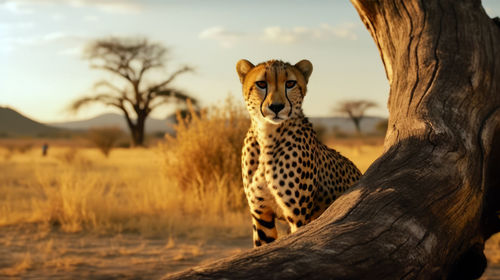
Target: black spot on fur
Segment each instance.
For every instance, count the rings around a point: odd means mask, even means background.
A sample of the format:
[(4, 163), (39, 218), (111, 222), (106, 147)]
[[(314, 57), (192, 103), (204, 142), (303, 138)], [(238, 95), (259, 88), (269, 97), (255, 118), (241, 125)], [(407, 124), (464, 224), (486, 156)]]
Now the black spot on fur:
[(260, 240), (265, 241), (263, 242), (269, 243), (273, 242), (275, 239), (271, 237), (268, 237), (265, 233), (265, 232), (259, 229), (260, 230), (257, 230), (258, 235)]

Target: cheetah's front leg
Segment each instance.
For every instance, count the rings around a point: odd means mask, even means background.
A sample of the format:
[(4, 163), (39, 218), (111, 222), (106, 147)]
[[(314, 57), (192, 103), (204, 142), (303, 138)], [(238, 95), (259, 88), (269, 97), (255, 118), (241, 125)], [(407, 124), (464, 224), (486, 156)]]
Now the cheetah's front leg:
[(254, 248), (274, 241), (277, 237), (277, 230), (275, 224), (275, 217), (274, 213), (270, 212), (266, 213), (263, 213), (259, 215), (255, 215), (254, 211), (252, 211), (253, 234)]
[[(269, 187), (271, 189), (276, 201), (282, 210), (284, 219), (285, 218), (289, 225), (291, 233), (293, 233), (300, 227), (308, 223), (312, 220), (312, 214), (314, 210), (314, 202), (313, 198), (315, 193), (315, 179), (313, 179), (314, 172), (312, 168), (299, 165), (297, 168), (291, 168), (285, 173), (282, 168), (276, 170), (275, 174), (269, 175), (271, 183)], [(292, 163), (291, 166), (296, 165)]]
[(273, 210), (273, 198), (266, 186), (264, 174), (264, 165), (259, 165), (260, 149), (252, 130), (250, 128), (246, 138), (242, 153), (242, 168), (243, 182), (252, 217), (254, 248), (269, 243), (277, 239), (277, 231), (275, 225), (275, 214)]
[(275, 219), (276, 215), (273, 209), (273, 197), (265, 187), (265, 181), (258, 180), (263, 177), (254, 177), (247, 189), (246, 193), (252, 217), (254, 246), (257, 247), (271, 242), (277, 239), (277, 230), (275, 224)]

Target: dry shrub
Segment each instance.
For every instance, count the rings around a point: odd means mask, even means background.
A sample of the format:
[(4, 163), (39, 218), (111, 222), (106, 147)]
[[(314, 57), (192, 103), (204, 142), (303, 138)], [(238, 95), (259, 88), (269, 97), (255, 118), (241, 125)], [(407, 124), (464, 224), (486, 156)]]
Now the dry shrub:
[(18, 145), (17, 149), (19, 152), (19, 153), (23, 154), (28, 152), (33, 149), (33, 144), (31, 143), (23, 143), (19, 145)]
[(18, 153), (21, 154), (25, 154), (32, 150), (33, 148), (33, 143), (29, 142), (19, 141), (19, 143), (7, 143), (2, 145), (2, 146), (5, 151), (3, 154), (3, 158), (6, 160), (10, 160), (14, 154)]
[(120, 128), (116, 127), (97, 127), (89, 129), (88, 134), (88, 140), (92, 143), (107, 157), (108, 157), (111, 150), (116, 144), (121, 137), (123, 136), (123, 132)]
[(92, 165), (92, 161), (80, 153), (78, 149), (75, 147), (71, 147), (63, 150), (62, 152), (56, 153), (54, 157), (56, 158), (60, 161), (65, 164), (72, 165), (76, 165), (79, 167), (84, 168), (89, 167)]
[(5, 161), (9, 161), (12, 157), (15, 151), (8, 146), (4, 145), (5, 146), (0, 147), (0, 151), (2, 154), (2, 156)]
[(166, 140), (161, 146), (164, 153), (165, 171), (166, 178), (173, 184), (187, 194), (188, 199), (195, 199), (207, 207), (218, 209), (222, 212), (228, 209), (242, 209), (246, 204), (244, 197), (241, 174), (241, 150), (246, 133), (250, 124), (248, 114), (242, 106), (236, 104), (233, 99), (227, 98), (222, 106), (209, 108), (196, 113), (192, 106), (189, 106), (190, 113), (187, 118), (182, 118), (178, 114), (178, 123), (175, 128), (176, 136), (166, 136)]
[(56, 157), (65, 163), (70, 164), (74, 163), (74, 162), (78, 155), (78, 150), (75, 148), (71, 148), (67, 149)]

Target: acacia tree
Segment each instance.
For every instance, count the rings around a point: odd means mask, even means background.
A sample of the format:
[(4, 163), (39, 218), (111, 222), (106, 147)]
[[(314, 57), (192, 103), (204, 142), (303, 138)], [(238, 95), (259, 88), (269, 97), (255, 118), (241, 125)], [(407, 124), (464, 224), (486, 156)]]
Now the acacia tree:
[(104, 70), (119, 78), (118, 82), (113, 83), (107, 80), (98, 81), (94, 86), (95, 94), (75, 100), (71, 105), (71, 110), (76, 111), (82, 107), (94, 103), (100, 103), (120, 109), (124, 115), (131, 134), (133, 146), (142, 146), (144, 142), (145, 122), (150, 113), (160, 106), (176, 101), (184, 101), (188, 99), (195, 103), (194, 99), (171, 85), (174, 80), (180, 75), (192, 71), (192, 67), (184, 66), (174, 71), (168, 76), (162, 79), (152, 79), (156, 71), (156, 77), (160, 76), (156, 70), (164, 69), (166, 65), (168, 49), (158, 43), (151, 42), (146, 39), (132, 38), (116, 38), (112, 37), (93, 41), (86, 48), (84, 52), (84, 58), (90, 61), (91, 67)]
[(385, 137), (385, 153), (373, 163), (356, 185), (338, 199), (316, 220), (295, 232), (272, 243), (227, 259), (170, 276), (171, 279), (451, 279), (474, 279), (483, 273), (486, 263), (483, 251), (485, 241), (493, 234), (500, 231), (500, 87), (500, 28), (487, 16), (479, 0), (429, 0), (411, 1), (389, 0), (351, 0), (379, 49), (390, 85), (388, 130)]
[(377, 104), (371, 101), (361, 100), (346, 100), (339, 103), (334, 109), (335, 112), (348, 116), (353, 122), (355, 126), (357, 134), (361, 134), (360, 122), (365, 116), (366, 111), (371, 108), (377, 107)]

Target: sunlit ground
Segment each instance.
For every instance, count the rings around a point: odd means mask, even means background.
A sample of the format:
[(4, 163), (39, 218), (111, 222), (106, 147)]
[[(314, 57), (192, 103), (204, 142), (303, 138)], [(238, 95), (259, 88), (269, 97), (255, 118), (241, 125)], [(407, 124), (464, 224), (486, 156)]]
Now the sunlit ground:
[[(51, 146), (47, 157), (42, 157), (38, 143), (22, 151), (0, 148), (0, 245), (0, 278), (10, 277), (29, 278), (92, 278), (107, 277), (145, 279), (155, 278), (251, 248), (251, 232), (249, 216), (244, 208), (238, 209), (221, 208), (224, 192), (203, 197), (189, 190), (180, 188), (164, 175), (164, 154), (160, 148), (140, 149), (115, 149), (107, 159), (95, 149), (78, 146)], [(382, 139), (358, 140), (340, 139), (327, 142), (351, 159), (364, 171), (382, 152)], [(486, 252), (491, 264), (499, 266), (500, 260), (499, 237), (487, 243)], [(500, 272), (490, 269), (484, 279), (498, 279)]]

